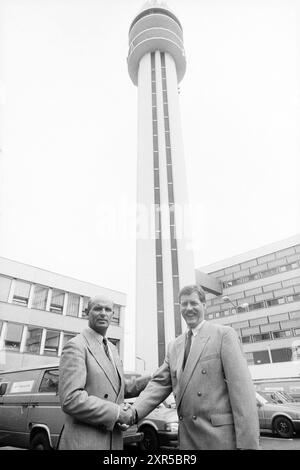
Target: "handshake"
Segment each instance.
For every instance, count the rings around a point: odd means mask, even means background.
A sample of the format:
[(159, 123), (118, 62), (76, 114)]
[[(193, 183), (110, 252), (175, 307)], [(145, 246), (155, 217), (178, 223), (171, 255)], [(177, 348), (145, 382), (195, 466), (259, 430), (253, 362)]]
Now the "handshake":
[(116, 424), (120, 430), (125, 431), (131, 426), (137, 422), (137, 416), (136, 411), (131, 405), (127, 403), (122, 403), (124, 404), (120, 406), (120, 411), (117, 423)]

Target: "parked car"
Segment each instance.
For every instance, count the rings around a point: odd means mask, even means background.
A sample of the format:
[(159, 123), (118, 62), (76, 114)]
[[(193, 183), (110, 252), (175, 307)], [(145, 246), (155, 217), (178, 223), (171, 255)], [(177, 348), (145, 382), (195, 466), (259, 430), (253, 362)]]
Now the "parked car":
[(293, 396), (288, 393), (284, 391), (278, 390), (265, 390), (264, 393), (265, 395), (279, 403), (298, 403), (298, 406), (300, 406), (300, 404), (297, 400), (293, 398)]
[[(49, 365), (4, 372), (0, 372), (0, 446), (10, 446), (22, 448), (27, 448), (35, 450), (48, 450), (55, 449), (64, 423), (64, 414), (61, 409), (58, 393), (58, 387), (59, 373), (58, 366)], [(124, 444), (140, 441), (143, 437), (141, 433), (137, 431), (137, 425), (130, 427), (124, 434)]]
[(274, 393), (256, 392), (256, 397), (260, 428), (261, 430), (266, 429), (271, 430), (274, 435), (285, 438), (291, 438), (295, 433), (300, 431), (300, 402), (289, 401), (283, 402), (283, 399)]
[[(152, 452), (159, 450), (161, 446), (176, 447), (178, 446), (178, 418), (174, 396), (172, 394), (155, 409), (144, 418), (138, 422), (138, 432), (142, 432), (144, 437), (138, 444), (139, 449), (143, 451)], [(133, 404), (136, 399), (127, 399), (126, 402)]]

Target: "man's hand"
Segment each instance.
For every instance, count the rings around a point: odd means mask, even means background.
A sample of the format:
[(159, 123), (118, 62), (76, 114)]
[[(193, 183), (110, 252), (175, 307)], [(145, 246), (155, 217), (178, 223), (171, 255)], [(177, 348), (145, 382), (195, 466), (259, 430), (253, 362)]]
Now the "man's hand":
[(128, 403), (124, 403), (120, 408), (120, 412), (117, 424), (119, 428), (123, 431), (126, 431), (135, 421), (135, 412), (133, 408)]

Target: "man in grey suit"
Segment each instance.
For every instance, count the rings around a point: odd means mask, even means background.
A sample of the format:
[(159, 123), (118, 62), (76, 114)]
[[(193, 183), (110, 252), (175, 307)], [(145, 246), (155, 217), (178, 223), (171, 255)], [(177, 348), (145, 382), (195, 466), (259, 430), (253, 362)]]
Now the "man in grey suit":
[(233, 328), (204, 320), (205, 306), (205, 294), (202, 288), (195, 286), (187, 286), (180, 291), (179, 297), (181, 313), (189, 330), (169, 344), (164, 363), (154, 374), (150, 382), (134, 403), (137, 419), (142, 419), (173, 391), (176, 402), (179, 419), (179, 447), (184, 450), (259, 449), (259, 427), (254, 388), (246, 361), (243, 355), (237, 334)]
[(113, 315), (113, 304), (111, 300), (103, 296), (96, 296), (88, 302), (89, 327), (80, 334), (66, 343), (63, 349), (60, 363), (59, 392), (62, 408), (65, 413), (65, 423), (58, 449), (103, 450), (114, 450), (123, 448), (122, 430), (127, 428), (127, 425), (131, 419), (131, 410), (124, 411), (122, 404), (125, 398), (137, 396), (146, 385), (150, 377), (144, 377), (128, 381), (124, 379), (122, 363), (115, 346), (106, 339), (106, 333)]

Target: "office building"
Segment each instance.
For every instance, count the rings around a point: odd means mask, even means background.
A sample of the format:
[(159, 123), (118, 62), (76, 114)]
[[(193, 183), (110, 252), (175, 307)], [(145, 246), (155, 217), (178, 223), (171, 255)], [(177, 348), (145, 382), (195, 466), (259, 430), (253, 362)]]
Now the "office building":
[(201, 271), (214, 278), (222, 284), (222, 294), (217, 296), (210, 293), (207, 294), (207, 309), (206, 320), (232, 326), (238, 333), (249, 364), (257, 364), (295, 360), (300, 359), (300, 234), (287, 239), (229, 258), (201, 268), (196, 271), (196, 278), (200, 284)]
[(24, 367), (42, 364), (58, 363), (64, 343), (83, 330), (88, 324), (86, 313), (88, 298), (98, 294), (109, 296), (114, 301), (114, 313), (111, 325), (108, 331), (108, 337), (117, 347), (122, 358), (123, 355), (124, 317), (126, 297), (123, 293), (78, 280), (4, 258), (0, 258), (0, 370)]

